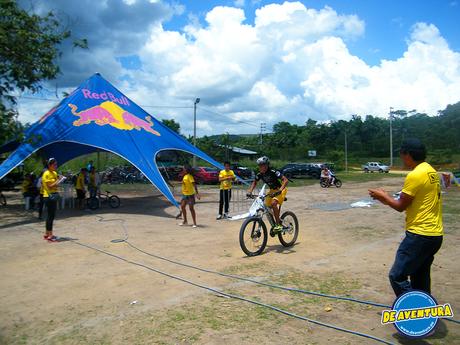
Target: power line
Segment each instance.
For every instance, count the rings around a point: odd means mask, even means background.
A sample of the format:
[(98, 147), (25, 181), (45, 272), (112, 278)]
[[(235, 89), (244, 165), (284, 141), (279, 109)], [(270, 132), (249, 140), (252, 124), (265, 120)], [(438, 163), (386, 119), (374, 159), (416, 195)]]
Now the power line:
[(238, 120), (234, 119), (229, 115), (210, 110), (202, 107), (200, 107), (200, 110), (202, 110), (208, 113), (218, 116), (222, 116), (227, 118), (231, 121), (235, 123), (241, 123), (258, 128), (260, 127), (257, 124), (241, 120)]

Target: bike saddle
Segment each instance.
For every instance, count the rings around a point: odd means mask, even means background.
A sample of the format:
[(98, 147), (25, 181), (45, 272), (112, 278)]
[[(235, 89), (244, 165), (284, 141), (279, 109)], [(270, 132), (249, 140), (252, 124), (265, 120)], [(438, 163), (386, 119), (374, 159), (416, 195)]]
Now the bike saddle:
[(106, 190), (106, 191), (104, 192), (109, 193), (111, 192)]

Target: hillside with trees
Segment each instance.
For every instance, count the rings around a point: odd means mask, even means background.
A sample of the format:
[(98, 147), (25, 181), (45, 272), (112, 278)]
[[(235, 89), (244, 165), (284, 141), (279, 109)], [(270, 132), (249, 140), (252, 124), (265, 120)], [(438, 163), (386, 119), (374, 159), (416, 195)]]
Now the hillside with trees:
[[(349, 158), (354, 159), (373, 157), (388, 161), (389, 155), (390, 122), (388, 118), (382, 118), (369, 115), (362, 117), (355, 114), (349, 121), (342, 120), (322, 123), (309, 119), (302, 125), (291, 124), (285, 120), (274, 125), (272, 133), (264, 134), (261, 141), (260, 135), (245, 136), (225, 135), (199, 138), (198, 143), (200, 148), (220, 159), (225, 159), (225, 146), (234, 146), (249, 149), (267, 155), (273, 159), (293, 161), (306, 160), (309, 150), (316, 150), (319, 159), (334, 161), (343, 161), (346, 135)], [(432, 116), (414, 111), (397, 110), (393, 112), (393, 118), (392, 122), (394, 154), (397, 158), (400, 145), (405, 138), (416, 137), (424, 141), (432, 157), (438, 164), (445, 163), (451, 163), (455, 155), (460, 153), (460, 101), (439, 112), (437, 116)]]

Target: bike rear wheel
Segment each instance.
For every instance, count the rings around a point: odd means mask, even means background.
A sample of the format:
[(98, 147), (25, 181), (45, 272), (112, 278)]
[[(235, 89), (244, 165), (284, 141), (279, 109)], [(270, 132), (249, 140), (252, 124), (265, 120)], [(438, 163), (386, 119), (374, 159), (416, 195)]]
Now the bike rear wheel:
[(109, 206), (112, 208), (118, 208), (120, 205), (120, 198), (118, 196), (114, 195), (113, 195), (109, 197)]
[(91, 197), (87, 199), (87, 207), (92, 210), (95, 210), (99, 208), (100, 206), (99, 199), (96, 197)]
[(268, 235), (266, 226), (262, 219), (253, 217), (246, 220), (242, 225), (240, 231), (239, 238), (240, 246), (244, 253), (249, 256), (256, 256), (262, 253), (266, 246), (268, 238)]
[(278, 233), (278, 238), (281, 244), (286, 247), (290, 247), (294, 245), (297, 239), (299, 230), (299, 225), (298, 220), (295, 214), (291, 211), (287, 211), (282, 214), (281, 219), (283, 227), (282, 231)]

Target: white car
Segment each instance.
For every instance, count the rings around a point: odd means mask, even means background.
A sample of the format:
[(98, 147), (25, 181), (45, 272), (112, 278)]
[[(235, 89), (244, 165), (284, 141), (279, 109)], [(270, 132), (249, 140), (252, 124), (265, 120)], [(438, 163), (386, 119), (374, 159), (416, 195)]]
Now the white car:
[(388, 173), (390, 169), (390, 167), (381, 163), (377, 162), (367, 162), (366, 164), (362, 166), (363, 171), (367, 173), (376, 171), (382, 173)]

